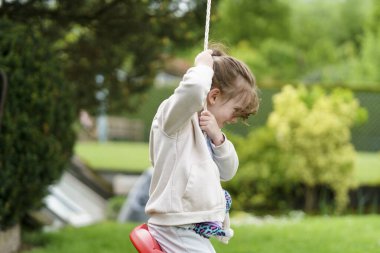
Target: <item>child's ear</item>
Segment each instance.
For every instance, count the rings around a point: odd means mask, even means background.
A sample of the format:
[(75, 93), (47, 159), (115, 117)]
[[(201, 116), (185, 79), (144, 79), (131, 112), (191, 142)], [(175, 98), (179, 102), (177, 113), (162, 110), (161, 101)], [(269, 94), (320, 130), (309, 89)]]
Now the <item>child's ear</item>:
[(207, 96), (208, 100), (208, 101), (211, 105), (215, 104), (217, 99), (221, 94), (221, 93), (220, 89), (216, 88), (212, 88), (209, 92)]

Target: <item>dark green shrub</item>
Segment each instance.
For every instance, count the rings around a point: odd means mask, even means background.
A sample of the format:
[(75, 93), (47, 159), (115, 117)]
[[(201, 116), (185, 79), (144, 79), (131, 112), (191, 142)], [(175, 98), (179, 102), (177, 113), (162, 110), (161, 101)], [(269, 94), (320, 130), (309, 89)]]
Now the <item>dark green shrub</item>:
[(244, 138), (237, 135), (228, 134), (228, 138), (234, 143), (238, 153), (240, 162), (239, 169), (236, 175), (232, 180), (225, 183), (225, 187), (233, 195), (233, 207), (235, 210), (254, 211), (258, 211), (279, 210), (284, 211), (293, 207), (294, 201), (298, 194), (299, 184), (295, 181), (287, 179), (287, 165), (291, 157), (287, 154), (281, 151), (280, 143), (276, 141), (275, 130), (264, 126), (253, 130)]
[(49, 185), (60, 176), (71, 155), (75, 137), (72, 125), (75, 118), (75, 114), (70, 101), (71, 93), (69, 86), (65, 84), (61, 70), (58, 55), (52, 48), (52, 44), (44, 40), (40, 30), (31, 25), (27, 26), (0, 19), (0, 68), (7, 74), (9, 86), (7, 93), (1, 127), (0, 142), (0, 229), (4, 229), (20, 221), (29, 210), (39, 207)]

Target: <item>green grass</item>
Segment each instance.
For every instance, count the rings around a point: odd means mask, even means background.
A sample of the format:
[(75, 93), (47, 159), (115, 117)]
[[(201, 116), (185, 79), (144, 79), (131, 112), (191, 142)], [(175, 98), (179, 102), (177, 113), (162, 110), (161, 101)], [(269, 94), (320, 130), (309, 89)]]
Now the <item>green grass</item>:
[(125, 142), (108, 142), (104, 143), (92, 142), (80, 142), (75, 145), (75, 153), (86, 163), (93, 168), (99, 170), (118, 170), (132, 172), (141, 172), (145, 170), (150, 166), (149, 157), (149, 148), (147, 143)]
[(53, 232), (33, 234), (26, 234), (24, 237), (27, 244), (37, 245), (30, 251), (24, 253), (102, 253), (135, 252), (133, 246), (129, 240), (129, 233), (136, 224), (119, 224), (108, 222), (98, 224), (80, 228), (67, 227), (57, 232)]
[[(109, 142), (105, 143), (91, 142), (80, 142), (76, 144), (75, 149), (76, 154), (80, 157), (93, 168), (96, 169), (119, 170), (129, 172), (141, 172), (150, 166), (149, 159), (149, 148), (147, 143), (121, 142)], [(371, 185), (380, 183), (380, 153), (373, 153), (359, 152), (356, 159), (355, 168), (355, 175), (358, 181), (359, 185)]]
[[(347, 253), (380, 253), (380, 218), (375, 215), (364, 216), (324, 217), (310, 217), (299, 220), (287, 220), (277, 219), (260, 224), (252, 225), (232, 226), (236, 234), (229, 244), (225, 245), (213, 240), (217, 252), (230, 253), (249, 253), (253, 252), (268, 253)], [(25, 239), (41, 244), (40, 248), (35, 248), (27, 253), (81, 253), (85, 252), (98, 253), (115, 253), (136, 252), (129, 240), (129, 233), (136, 224), (119, 224), (108, 222), (81, 228), (66, 228), (58, 232), (28, 235)]]
[(380, 228), (380, 219), (375, 216), (360, 217), (349, 216), (336, 218), (322, 217), (307, 218), (299, 222), (287, 222), (262, 225), (263, 226), (242, 226), (236, 230), (236, 240), (232, 240), (229, 246), (224, 250), (222, 246), (216, 245), (220, 252), (232, 252), (239, 253), (248, 252), (273, 253), (277, 252), (286, 253), (302, 253), (336, 253), (340, 252), (345, 253), (374, 252), (380, 252), (380, 235), (378, 232)]

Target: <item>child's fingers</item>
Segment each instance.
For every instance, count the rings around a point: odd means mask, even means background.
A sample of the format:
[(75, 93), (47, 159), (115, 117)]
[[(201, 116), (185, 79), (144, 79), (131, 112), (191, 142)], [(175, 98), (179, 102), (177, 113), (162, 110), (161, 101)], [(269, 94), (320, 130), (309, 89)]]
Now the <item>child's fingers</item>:
[(208, 119), (204, 118), (200, 118), (199, 123), (201, 126), (206, 125), (208, 123)]
[(201, 116), (211, 116), (212, 115), (211, 112), (207, 111), (208, 110), (204, 110), (201, 112)]
[(211, 67), (213, 66), (212, 50), (209, 49), (202, 52), (197, 55), (194, 61), (195, 65), (196, 66), (201, 65), (205, 65)]

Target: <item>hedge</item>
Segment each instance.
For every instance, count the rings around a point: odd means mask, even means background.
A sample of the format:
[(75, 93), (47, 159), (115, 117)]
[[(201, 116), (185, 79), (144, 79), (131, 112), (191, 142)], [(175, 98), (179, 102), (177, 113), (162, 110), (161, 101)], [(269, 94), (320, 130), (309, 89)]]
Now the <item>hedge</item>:
[(20, 222), (29, 210), (40, 207), (43, 199), (47, 192), (47, 187), (59, 178), (72, 154), (75, 135), (72, 125), (75, 119), (75, 113), (70, 101), (72, 93), (69, 87), (64, 81), (60, 65), (59, 54), (52, 49), (52, 44), (45, 40), (42, 34), (42, 30), (31, 24), (20, 24), (0, 18), (0, 67), (6, 74), (8, 81), (8, 86), (2, 120), (0, 142), (0, 231)]

